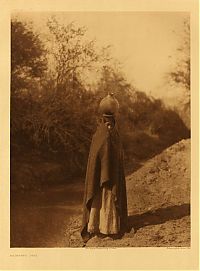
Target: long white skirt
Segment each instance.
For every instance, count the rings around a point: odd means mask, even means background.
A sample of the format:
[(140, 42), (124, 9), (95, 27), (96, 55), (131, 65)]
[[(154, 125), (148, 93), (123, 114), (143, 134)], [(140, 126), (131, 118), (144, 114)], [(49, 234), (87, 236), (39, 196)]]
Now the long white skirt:
[(94, 197), (91, 208), (87, 230), (91, 233), (100, 233), (98, 232), (105, 234), (115, 234), (119, 233), (120, 227), (120, 221), (118, 213), (115, 206), (114, 197), (112, 193), (112, 191), (105, 187), (103, 187), (101, 191)]

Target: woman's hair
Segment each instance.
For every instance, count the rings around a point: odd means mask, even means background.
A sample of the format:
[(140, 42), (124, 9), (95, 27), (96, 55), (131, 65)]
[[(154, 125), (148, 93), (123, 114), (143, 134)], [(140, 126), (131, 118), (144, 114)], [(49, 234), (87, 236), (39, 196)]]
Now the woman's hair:
[(110, 126), (111, 127), (117, 126), (116, 125), (116, 120), (115, 115), (111, 114), (101, 114), (97, 117), (96, 121), (97, 119), (97, 125), (99, 125), (103, 123), (104, 123)]
[(115, 123), (115, 119), (114, 115), (109, 115), (105, 114), (102, 116), (102, 120), (105, 122), (108, 122)]
[(105, 115), (105, 114), (101, 116), (100, 119), (100, 123), (104, 123), (109, 129), (113, 128), (115, 125), (115, 119), (114, 115)]

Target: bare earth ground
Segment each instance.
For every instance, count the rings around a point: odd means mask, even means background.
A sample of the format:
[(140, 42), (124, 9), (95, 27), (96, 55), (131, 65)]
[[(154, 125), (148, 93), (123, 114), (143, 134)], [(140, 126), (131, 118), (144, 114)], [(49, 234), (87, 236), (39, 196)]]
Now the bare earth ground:
[[(190, 246), (190, 139), (180, 141), (153, 158), (149, 160), (138, 170), (126, 177), (127, 183), (128, 206), (129, 216), (129, 223), (130, 229), (122, 238), (113, 240), (109, 237), (102, 239), (98, 237), (93, 237), (87, 242), (86, 247), (184, 247)], [(80, 236), (80, 231), (82, 207), (82, 201), (84, 185), (83, 181), (50, 188), (42, 192), (22, 193), (12, 193), (11, 216), (11, 247), (83, 247), (83, 242)]]

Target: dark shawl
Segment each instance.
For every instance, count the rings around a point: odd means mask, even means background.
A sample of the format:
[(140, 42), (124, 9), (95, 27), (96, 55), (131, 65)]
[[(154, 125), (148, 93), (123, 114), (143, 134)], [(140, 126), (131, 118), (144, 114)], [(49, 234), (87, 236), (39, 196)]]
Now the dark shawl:
[(89, 220), (89, 216), (92, 202), (95, 194), (99, 192), (101, 187), (104, 185), (108, 185), (112, 191), (115, 197), (116, 208), (117, 208), (120, 218), (120, 231), (122, 232), (126, 229), (127, 223), (127, 203), (126, 188), (124, 171), (123, 162), (123, 152), (121, 143), (119, 135), (116, 126), (109, 130), (105, 123), (101, 123), (93, 136), (90, 148), (89, 156), (88, 160), (86, 176), (85, 185), (85, 190), (83, 204), (83, 214), (81, 234), (83, 237), (87, 232), (87, 224)]

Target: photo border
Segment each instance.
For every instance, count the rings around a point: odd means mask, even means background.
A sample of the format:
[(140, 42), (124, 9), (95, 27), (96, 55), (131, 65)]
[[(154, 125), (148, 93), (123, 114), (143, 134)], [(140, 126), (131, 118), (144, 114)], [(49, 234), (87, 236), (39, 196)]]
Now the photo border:
[[(0, 32), (2, 37), (0, 44), (0, 80), (1, 84), (0, 113), (1, 132), (0, 139), (0, 178), (1, 182), (0, 189), (0, 269), (5, 270), (50, 270), (63, 270), (70, 269), (81, 270), (86, 269), (91, 270), (161, 270), (165, 269), (170, 270), (198, 270), (199, 234), (199, 162), (199, 73), (199, 19), (198, 15), (199, 3), (197, 0), (114, 0), (107, 1), (87, 0), (59, 0), (55, 1), (47, 0), (16, 0), (4, 1), (0, 0)], [(190, 12), (191, 22), (191, 113), (191, 166), (192, 170), (191, 179), (191, 222), (192, 227), (191, 234), (191, 248), (162, 248), (158, 247), (138, 248), (97, 248), (93, 249), (85, 248), (10, 248), (10, 137), (10, 28), (11, 13), (14, 11), (82, 11), (122, 12), (131, 11), (136, 12), (143, 11), (172, 12), (176, 11), (185, 12)]]

